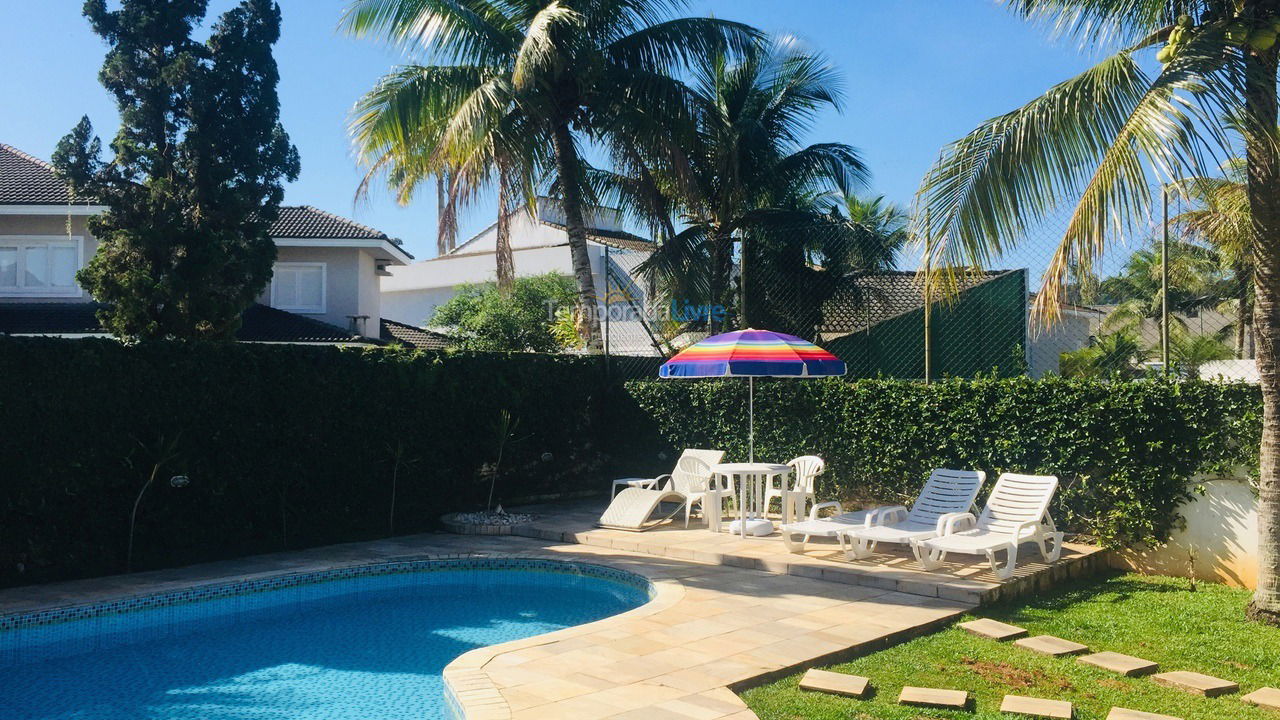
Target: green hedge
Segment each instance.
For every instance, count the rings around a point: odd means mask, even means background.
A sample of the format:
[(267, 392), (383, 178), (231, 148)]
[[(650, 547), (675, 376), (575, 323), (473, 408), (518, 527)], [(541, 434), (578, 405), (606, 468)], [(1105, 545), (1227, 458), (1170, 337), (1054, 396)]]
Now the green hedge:
[[(7, 385), (0, 397), (0, 585), (119, 572), (123, 569), (130, 509), (155, 461), (171, 443), (176, 457), (162, 468), (139, 509), (134, 567), (141, 569), (390, 535), (391, 482), (397, 447), (401, 450), (394, 533), (429, 530), (444, 511), (482, 507), (487, 490), (486, 467), (496, 458), (498, 417), (505, 408), (519, 421), (503, 459), (496, 497), (500, 501), (546, 493), (605, 489), (610, 474), (659, 470), (658, 439), (634, 413), (619, 384), (607, 382), (599, 359), (550, 356), (437, 354), (288, 346), (150, 344), (128, 347), (110, 340), (0, 339), (0, 375)], [(179, 473), (191, 477), (187, 488), (171, 488), (167, 479)]]
[[(1241, 465), (1256, 468), (1261, 411), (1257, 386), (1152, 380), (1115, 383), (1079, 380), (1014, 378), (943, 381), (932, 384), (886, 380), (756, 381), (756, 457), (781, 460), (807, 453), (825, 458), (829, 469), (820, 479), (819, 496), (902, 502), (914, 497), (931, 467), (986, 469), (991, 481), (1001, 470), (1057, 474), (1063, 484), (1055, 501), (1054, 516), (1071, 530), (1092, 534), (1109, 546), (1162, 540), (1177, 521), (1177, 506), (1193, 493), (1192, 476), (1236, 472)], [(747, 383), (727, 381), (633, 381), (626, 390), (655, 421), (671, 445), (725, 448), (734, 459), (746, 459)]]

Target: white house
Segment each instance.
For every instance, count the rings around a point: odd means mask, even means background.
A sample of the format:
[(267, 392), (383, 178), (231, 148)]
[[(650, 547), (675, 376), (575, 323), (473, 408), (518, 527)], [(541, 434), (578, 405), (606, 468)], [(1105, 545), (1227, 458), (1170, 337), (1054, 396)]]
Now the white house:
[[(637, 316), (648, 306), (647, 282), (635, 268), (652, 252), (652, 242), (624, 230), (620, 213), (610, 208), (597, 208), (588, 212), (588, 252), (595, 286), (603, 304), (611, 308), (607, 322), (612, 352), (652, 354), (654, 345)], [(458, 293), (462, 286), (496, 282), (496, 222), (462, 243), (446, 255), (389, 269), (382, 281), (382, 306), (384, 317), (407, 324), (425, 326), (437, 308)], [(525, 208), (511, 217), (510, 232), (515, 273), (518, 278), (554, 272), (574, 275), (563, 213), (557, 201), (539, 197), (536, 216)]]
[[(245, 313), (238, 338), (245, 341), (310, 343), (403, 341), (426, 340), (418, 331), (383, 321), (379, 281), (389, 268), (409, 264), (413, 258), (383, 232), (310, 206), (284, 206), (270, 231), (278, 252), (272, 280), (256, 304)], [(71, 202), (66, 188), (47, 163), (8, 145), (0, 144), (0, 334), (77, 336), (106, 334), (95, 318), (96, 304), (74, 277), (96, 250), (97, 242), (87, 228), (87, 218), (105, 209), (91, 202)]]

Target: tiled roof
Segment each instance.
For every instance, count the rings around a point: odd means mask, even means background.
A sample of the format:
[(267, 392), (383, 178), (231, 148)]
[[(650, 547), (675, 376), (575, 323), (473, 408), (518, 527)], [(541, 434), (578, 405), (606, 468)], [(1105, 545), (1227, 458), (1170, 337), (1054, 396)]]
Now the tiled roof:
[(43, 161), (6, 144), (0, 143), (0, 204), (18, 205), (33, 204), (66, 204), (69, 200), (69, 195), (66, 185), (54, 175), (52, 166)]
[[(51, 335), (108, 334), (96, 318), (97, 303), (0, 303), (0, 334)], [(236, 339), (248, 342), (313, 343), (368, 342), (368, 338), (360, 338), (338, 327), (311, 318), (256, 304), (245, 311)]]
[(381, 340), (388, 342), (394, 342), (410, 347), (422, 349), (443, 349), (449, 346), (449, 339), (446, 335), (388, 319), (381, 319)]
[(270, 236), (278, 238), (339, 239), (366, 239), (389, 240), (386, 234), (356, 222), (311, 206), (280, 206), (278, 218), (270, 229)]
[[(840, 290), (828, 300), (823, 309), (824, 323), (822, 333), (847, 333), (860, 331), (894, 317), (924, 307), (923, 286), (917, 273), (912, 271), (892, 271), (863, 274), (853, 278), (853, 287)], [(964, 274), (957, 277), (958, 289), (964, 291), (1011, 272), (1006, 270), (991, 270)]]
[[(598, 243), (621, 249), (644, 251), (654, 250), (652, 241), (625, 231), (588, 227), (586, 231), (589, 239)], [(567, 226), (546, 220), (540, 220), (541, 224), (567, 232)]]

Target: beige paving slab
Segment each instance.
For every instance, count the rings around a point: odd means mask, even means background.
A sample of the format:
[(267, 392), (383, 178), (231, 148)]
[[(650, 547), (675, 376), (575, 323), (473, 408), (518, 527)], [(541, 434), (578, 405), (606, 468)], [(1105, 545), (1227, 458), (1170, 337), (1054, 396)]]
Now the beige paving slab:
[(983, 618), (959, 624), (958, 627), (970, 633), (982, 637), (1002, 641), (1020, 638), (1028, 634), (1026, 629), (987, 618)]
[(960, 690), (940, 689), (908, 686), (903, 688), (899, 696), (899, 704), (915, 706), (953, 709), (966, 707), (968, 700), (968, 692)]
[(1051, 718), (1057, 720), (1070, 720), (1073, 716), (1073, 708), (1072, 703), (1066, 701), (1011, 695), (1005, 695), (1000, 708), (1002, 712), (1040, 718)]
[(810, 669), (805, 673), (799, 684), (800, 689), (821, 692), (856, 698), (863, 698), (869, 689), (870, 683), (868, 678), (859, 676), (816, 669)]
[(1280, 689), (1265, 687), (1248, 694), (1242, 697), (1241, 700), (1250, 704), (1271, 709), (1280, 710)]
[(1131, 656), (1113, 652), (1106, 651), (1080, 656), (1078, 662), (1096, 667), (1129, 677), (1143, 676), (1157, 672), (1159, 668), (1158, 663)]
[(1019, 639), (1014, 642), (1015, 646), (1043, 654), (1058, 657), (1078, 654), (1088, 652), (1088, 647), (1082, 644), (1048, 635), (1039, 635), (1034, 637)]
[(1107, 716), (1105, 720), (1183, 720), (1178, 717), (1117, 707), (1114, 707)]
[(1237, 683), (1190, 671), (1175, 671), (1153, 675), (1151, 679), (1160, 684), (1194, 694), (1209, 697), (1215, 697), (1240, 691)]

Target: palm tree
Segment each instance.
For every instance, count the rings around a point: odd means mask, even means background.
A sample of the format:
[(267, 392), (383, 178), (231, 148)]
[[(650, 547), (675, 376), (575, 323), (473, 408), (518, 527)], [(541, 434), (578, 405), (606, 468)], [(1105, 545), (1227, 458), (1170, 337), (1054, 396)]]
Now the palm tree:
[[(1131, 254), (1121, 274), (1103, 279), (1099, 285), (1099, 294), (1104, 302), (1115, 306), (1101, 322), (1103, 331), (1127, 329), (1139, 334), (1143, 320), (1161, 322), (1163, 314), (1162, 253), (1152, 244)], [(1185, 323), (1176, 313), (1191, 315), (1219, 306), (1223, 300), (1224, 281), (1218, 256), (1213, 249), (1182, 240), (1170, 240), (1168, 244), (1169, 307), (1171, 327), (1183, 327)]]
[[(650, 143), (638, 151), (626, 136), (614, 145), (615, 165), (641, 167), (653, 175), (652, 188), (668, 196), (686, 228), (668, 237), (643, 268), (687, 287), (705, 287), (708, 303), (728, 308), (733, 306), (731, 285), (734, 245), (767, 228), (788, 228), (797, 237), (822, 214), (816, 206), (799, 207), (795, 200), (834, 189), (846, 193), (865, 183), (869, 173), (854, 148), (841, 143), (803, 144), (802, 137), (820, 110), (841, 108), (841, 80), (824, 56), (800, 49), (793, 39), (759, 43), (737, 61), (720, 49), (694, 57), (688, 114), (692, 127), (674, 129), (679, 144)], [(753, 323), (745, 291), (750, 285), (747, 261), (755, 253), (739, 249), (739, 287), (744, 291), (738, 303), (740, 323)], [(688, 270), (704, 275), (695, 281), (676, 276)], [(712, 322), (713, 331), (722, 323)]]
[(1194, 177), (1181, 180), (1176, 185), (1196, 207), (1176, 216), (1170, 220), (1193, 236), (1203, 240), (1215, 248), (1224, 267), (1230, 275), (1226, 290), (1232, 298), (1221, 306), (1235, 316), (1235, 356), (1242, 359), (1254, 357), (1246, 341), (1252, 339), (1253, 289), (1252, 281), (1254, 264), (1250, 249), (1253, 231), (1248, 201), (1248, 191), (1243, 162), (1237, 159), (1224, 164), (1222, 177)]
[(450, 97), (445, 106), (458, 109), (441, 132), (444, 147), (468, 144), (464, 138), (489, 137), (496, 126), (517, 116), (521, 121), (510, 123), (551, 149), (552, 166), (560, 192), (587, 347), (597, 351), (601, 344), (596, 293), (587, 251), (584, 206), (589, 193), (581, 159), (581, 143), (630, 132), (623, 121), (627, 108), (639, 105), (658, 111), (682, 107), (686, 88), (670, 75), (691, 57), (748, 47), (759, 33), (746, 25), (710, 18), (673, 18), (669, 15), (684, 4), (678, 0), (353, 0), (343, 17), (343, 26), (354, 35), (379, 35), (423, 53), (440, 64), (418, 67), (442, 88), (422, 88), (421, 114), (433, 116), (432, 98)]
[(1125, 329), (1103, 335), (1087, 347), (1063, 353), (1060, 359), (1061, 375), (1068, 377), (1106, 379), (1114, 377), (1133, 378), (1141, 374), (1141, 365), (1150, 355), (1143, 347), (1139, 337), (1133, 331)]
[[(1025, 232), (1064, 200), (1075, 199), (1075, 208), (1061, 242), (1048, 267), (1034, 309), (1039, 319), (1054, 319), (1073, 264), (1087, 274), (1107, 242), (1149, 215), (1153, 200), (1152, 179), (1169, 182), (1188, 175), (1211, 175), (1209, 152), (1232, 155), (1232, 138), (1238, 136), (1244, 147), (1246, 185), (1251, 219), (1250, 253), (1255, 259), (1255, 325), (1264, 409), (1260, 463), (1260, 575), (1251, 615), (1280, 622), (1280, 135), (1277, 131), (1277, 70), (1280, 45), (1252, 47), (1240, 38), (1280, 14), (1280, 0), (1008, 0), (1007, 5), (1021, 17), (1053, 23), (1059, 32), (1090, 44), (1120, 47), (1080, 75), (1059, 84), (1021, 108), (982, 123), (975, 131), (945, 147), (919, 188), (917, 217), (931, 219), (921, 232), (943, 277), (955, 274), (949, 268), (984, 264), (1024, 238)], [(1176, 41), (1159, 59), (1168, 61), (1154, 77), (1144, 71), (1139, 57), (1172, 39)]]

